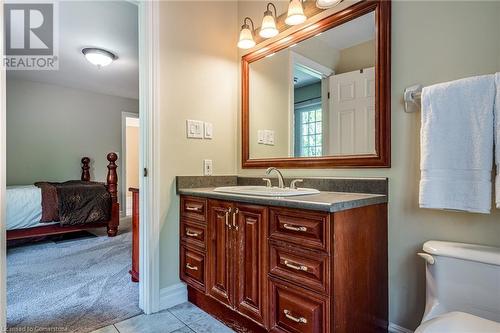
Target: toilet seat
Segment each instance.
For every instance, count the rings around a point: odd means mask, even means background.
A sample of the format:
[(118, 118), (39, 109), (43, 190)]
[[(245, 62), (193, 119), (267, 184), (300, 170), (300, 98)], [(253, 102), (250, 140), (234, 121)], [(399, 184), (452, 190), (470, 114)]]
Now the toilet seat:
[(467, 313), (455, 311), (443, 314), (429, 320), (420, 325), (416, 330), (415, 333), (488, 333), (500, 333), (500, 323), (486, 319)]

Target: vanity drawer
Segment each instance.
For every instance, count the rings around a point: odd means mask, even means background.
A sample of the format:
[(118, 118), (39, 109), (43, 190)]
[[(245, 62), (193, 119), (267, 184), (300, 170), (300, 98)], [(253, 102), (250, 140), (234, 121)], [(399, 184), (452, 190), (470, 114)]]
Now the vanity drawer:
[(180, 251), (181, 259), (180, 265), (181, 279), (191, 286), (205, 293), (205, 254), (199, 251), (194, 250), (181, 245)]
[(185, 219), (181, 219), (181, 241), (185, 242), (186, 244), (191, 245), (197, 246), (204, 249), (206, 248), (206, 226), (197, 222), (192, 221)]
[(329, 327), (329, 310), (328, 299), (314, 294), (304, 289), (285, 284), (276, 280), (271, 280), (271, 293), (272, 297), (271, 304), (272, 311), (271, 324), (271, 332), (304, 333), (321, 333), (330, 332)]
[(328, 213), (314, 212), (294, 209), (270, 208), (270, 239), (278, 240), (296, 244), (308, 248), (329, 251), (329, 240), (330, 216)]
[(207, 203), (206, 199), (194, 197), (185, 196), (181, 196), (181, 216), (184, 217), (204, 222), (206, 221), (206, 211)]
[(329, 257), (324, 253), (300, 250), (296, 247), (287, 247), (277, 244), (271, 243), (270, 248), (270, 274), (281, 278), (293, 283), (319, 292), (325, 294), (329, 294), (329, 282), (328, 277), (329, 261)]

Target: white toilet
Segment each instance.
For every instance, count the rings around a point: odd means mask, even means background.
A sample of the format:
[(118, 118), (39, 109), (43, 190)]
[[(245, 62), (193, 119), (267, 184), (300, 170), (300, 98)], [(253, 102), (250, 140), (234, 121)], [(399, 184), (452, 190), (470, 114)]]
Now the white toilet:
[(424, 252), (417, 254), (426, 260), (426, 305), (422, 322), (414, 333), (500, 333), (500, 248), (469, 244), (438, 241), (428, 241), (423, 246)]

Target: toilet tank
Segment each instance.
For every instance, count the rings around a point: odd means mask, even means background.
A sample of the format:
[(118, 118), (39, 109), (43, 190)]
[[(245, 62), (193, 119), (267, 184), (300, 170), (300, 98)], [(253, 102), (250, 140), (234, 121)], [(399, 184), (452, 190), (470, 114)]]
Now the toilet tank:
[(436, 316), (452, 311), (463, 311), (484, 318), (500, 322), (500, 248), (470, 244), (438, 241), (428, 241), (423, 246), (424, 254), (418, 254), (426, 258), (426, 307), (422, 323)]

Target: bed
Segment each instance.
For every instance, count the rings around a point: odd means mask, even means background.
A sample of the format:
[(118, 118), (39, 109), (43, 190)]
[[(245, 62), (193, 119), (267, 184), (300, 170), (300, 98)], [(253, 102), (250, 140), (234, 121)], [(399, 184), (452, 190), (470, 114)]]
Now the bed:
[(82, 166), (81, 180), (77, 183), (86, 184), (97, 184), (104, 185), (110, 201), (108, 219), (103, 221), (84, 224), (64, 225), (60, 222), (41, 222), (43, 210), (42, 207), (42, 189), (38, 186), (33, 185), (13, 186), (7, 186), (7, 193), (6, 225), (7, 233), (7, 240), (12, 240), (61, 234), (76, 232), (91, 228), (106, 227), (108, 236), (113, 237), (117, 235), (119, 223), (119, 204), (117, 200), (117, 167), (116, 162), (118, 157), (116, 153), (110, 153), (107, 155), (108, 165), (107, 179), (105, 184), (91, 182), (90, 177), (90, 158), (84, 156), (81, 160)]

